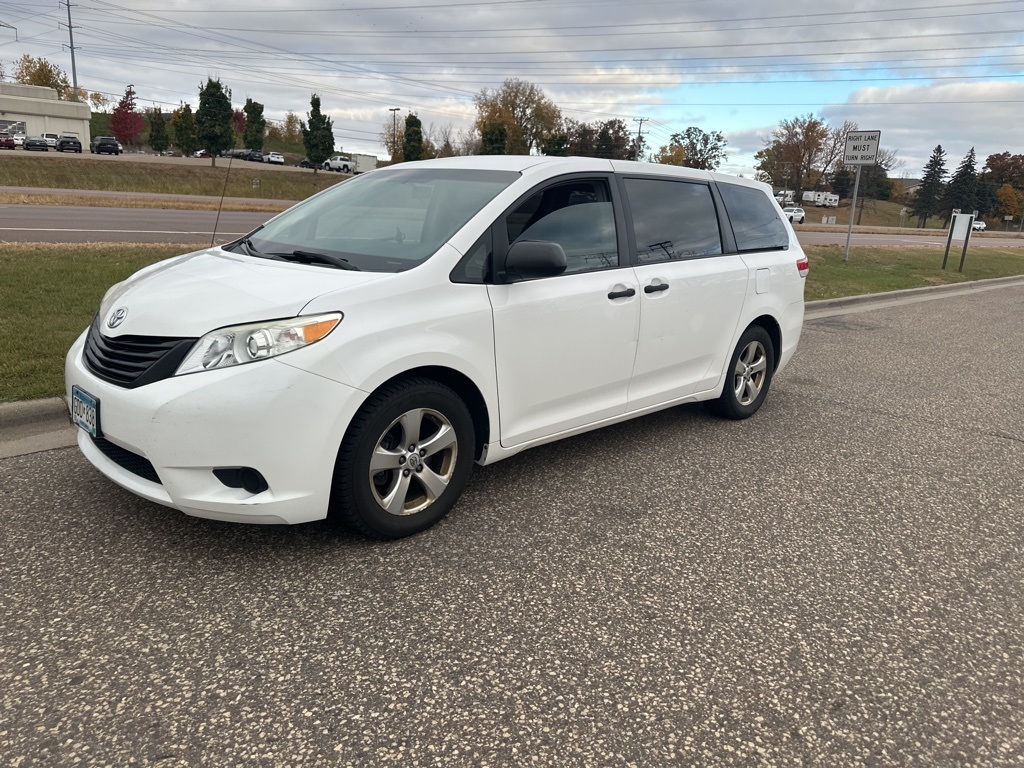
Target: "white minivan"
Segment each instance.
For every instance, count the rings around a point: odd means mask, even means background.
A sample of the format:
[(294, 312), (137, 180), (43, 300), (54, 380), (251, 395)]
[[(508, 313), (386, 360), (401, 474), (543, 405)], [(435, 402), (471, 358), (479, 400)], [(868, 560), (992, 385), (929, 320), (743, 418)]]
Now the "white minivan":
[(196, 516), (249, 523), (299, 523), (334, 516), (371, 537), (395, 538), (421, 531), (441, 519), (455, 503), (475, 463), (489, 464), (531, 447), (687, 402), (704, 401), (720, 416), (742, 420), (758, 411), (773, 379), (792, 357), (801, 333), (808, 262), (768, 186), (755, 181), (671, 166), (582, 158), (480, 156), (407, 163), (369, 172), (303, 201), (238, 241), (156, 263), (108, 290), (92, 324), (73, 345), (66, 358), (67, 395), (81, 451), (105, 476), (142, 497)]

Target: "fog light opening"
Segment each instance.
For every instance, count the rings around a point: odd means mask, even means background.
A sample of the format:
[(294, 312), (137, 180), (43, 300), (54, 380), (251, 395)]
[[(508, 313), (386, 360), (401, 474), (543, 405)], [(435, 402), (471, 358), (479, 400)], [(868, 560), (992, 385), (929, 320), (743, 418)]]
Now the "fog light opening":
[(215, 468), (212, 473), (226, 486), (232, 488), (240, 488), (251, 494), (255, 495), (267, 490), (270, 486), (260, 472), (251, 467)]

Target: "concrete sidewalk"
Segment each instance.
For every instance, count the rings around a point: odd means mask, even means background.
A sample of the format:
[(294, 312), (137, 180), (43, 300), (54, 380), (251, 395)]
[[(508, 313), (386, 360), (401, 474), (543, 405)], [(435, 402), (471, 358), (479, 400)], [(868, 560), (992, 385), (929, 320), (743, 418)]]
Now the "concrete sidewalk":
[[(76, 445), (76, 429), (70, 422), (68, 411), (63, 398), (55, 397), (37, 400), (0, 404), (0, 459)], [(946, 297), (976, 293), (1024, 284), (1024, 275), (993, 279), (811, 302), (806, 303), (805, 321), (824, 317), (847, 314), (938, 299)]]

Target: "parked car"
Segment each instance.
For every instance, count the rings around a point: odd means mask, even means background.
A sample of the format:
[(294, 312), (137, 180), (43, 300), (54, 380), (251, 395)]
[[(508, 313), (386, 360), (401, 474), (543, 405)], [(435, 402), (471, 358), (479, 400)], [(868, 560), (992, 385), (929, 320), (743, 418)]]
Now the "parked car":
[(983, 232), (988, 228), (985, 222), (979, 219), (975, 219), (972, 225), (973, 231), (979, 231)]
[(801, 207), (787, 207), (783, 209), (783, 213), (787, 216), (790, 221), (794, 223), (803, 224), (805, 220), (805, 210)]
[(121, 153), (120, 145), (114, 137), (104, 136), (93, 137), (90, 143), (90, 152), (96, 154), (100, 154), (104, 153), (118, 155)]
[(17, 147), (23, 147), (25, 139), (26, 139), (26, 135), (22, 133), (15, 133), (13, 137)]
[(14, 137), (7, 133), (0, 133), (0, 149), (6, 149), (15, 150), (17, 147)]
[(268, 152), (264, 157), (264, 161), (268, 163), (274, 164), (278, 164), (283, 165), (285, 162), (285, 158), (281, 153), (275, 152)]
[(58, 152), (71, 151), (78, 153), (82, 153), (82, 144), (78, 137), (74, 136), (63, 136), (58, 140), (56, 148)]
[[(719, 416), (740, 421), (755, 414), (796, 349), (802, 329), (807, 258), (764, 183), (673, 166), (585, 158), (476, 156), (401, 164), (355, 177), (297, 205), (236, 241), (151, 265), (108, 290), (90, 327), (75, 341), (66, 358), (66, 388), (81, 452), (104, 475), (135, 494), (195, 516), (250, 523), (300, 523), (332, 515), (372, 538), (397, 538), (423, 530), (447, 515), (468, 480), (473, 462), (489, 464), (554, 440), (685, 403), (703, 400)], [(734, 431), (732, 442), (753, 441)]]
[(200, 149), (193, 153), (192, 157), (197, 158), (209, 158), (212, 156), (204, 149)]
[(255, 162), (263, 162), (263, 155), (259, 150), (244, 150), (240, 155), (240, 159)]
[(54, 148), (55, 150), (60, 137), (57, 133), (45, 133), (41, 136), (43, 136), (47, 142), (49, 148)]
[(42, 136), (34, 136), (32, 137), (28, 137), (24, 140), (23, 149), (31, 151), (49, 151), (49, 144), (46, 138)]
[(298, 167), (303, 168), (317, 168), (322, 167), (311, 161), (306, 157), (305, 157), (298, 163)]

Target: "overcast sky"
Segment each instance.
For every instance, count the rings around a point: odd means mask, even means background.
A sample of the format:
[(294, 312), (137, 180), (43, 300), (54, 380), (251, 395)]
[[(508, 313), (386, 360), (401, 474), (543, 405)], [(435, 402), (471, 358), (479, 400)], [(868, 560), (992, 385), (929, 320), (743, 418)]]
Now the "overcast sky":
[[(118, 98), (132, 82), (142, 105), (172, 109), (185, 100), (197, 106), (198, 85), (208, 76), (219, 77), (240, 107), (248, 97), (265, 104), (268, 119), (280, 120), (290, 110), (305, 118), (311, 92), (317, 91), (334, 122), (336, 142), (347, 151), (386, 155), (378, 137), (393, 108), (416, 112), (426, 126), (469, 129), (475, 116), (473, 95), (514, 76), (538, 84), (566, 115), (587, 122), (618, 117), (637, 129), (637, 117), (654, 149), (690, 125), (723, 132), (730, 143), (724, 172), (753, 174), (753, 156), (779, 120), (814, 112), (835, 125), (853, 119), (861, 128), (881, 131), (883, 147), (897, 150), (904, 166), (893, 175), (917, 177), (935, 145), (943, 144), (951, 171), (973, 145), (982, 165), (987, 154), (1024, 151), (1024, 0), (962, 1), (879, 0), (766, 3), (762, 0), (422, 0), (291, 0), (284, 2), (224, 0), (80, 0), (71, 6), (79, 86)], [(0, 7), (0, 58), (8, 72), (23, 54), (45, 57), (71, 75), (66, 8), (55, 0), (5, 0)]]

